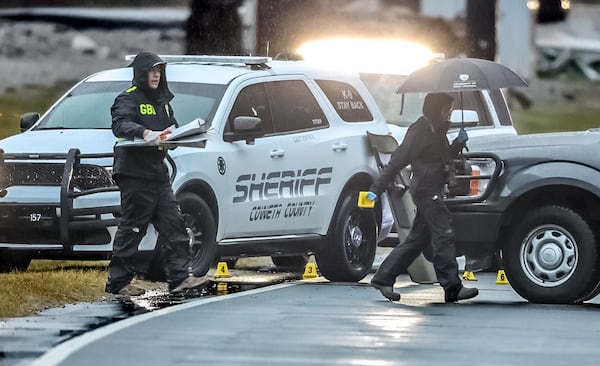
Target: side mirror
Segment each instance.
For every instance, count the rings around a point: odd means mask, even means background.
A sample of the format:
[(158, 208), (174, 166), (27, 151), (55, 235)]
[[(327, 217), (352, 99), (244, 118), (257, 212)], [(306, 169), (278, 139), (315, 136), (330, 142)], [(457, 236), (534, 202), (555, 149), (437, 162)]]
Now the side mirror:
[(20, 131), (23, 132), (27, 130), (33, 126), (39, 119), (40, 118), (40, 114), (36, 112), (30, 112), (22, 115), (20, 121)]
[(461, 127), (464, 123), (464, 126), (471, 127), (478, 126), (480, 121), (477, 111), (473, 110), (453, 110), (450, 117), (451, 127)]
[(261, 119), (257, 117), (245, 116), (239, 116), (234, 118), (233, 125), (233, 132), (226, 132), (224, 135), (224, 140), (227, 142), (232, 142), (242, 140), (246, 140), (246, 144), (253, 144), (255, 139), (264, 135), (260, 129)]

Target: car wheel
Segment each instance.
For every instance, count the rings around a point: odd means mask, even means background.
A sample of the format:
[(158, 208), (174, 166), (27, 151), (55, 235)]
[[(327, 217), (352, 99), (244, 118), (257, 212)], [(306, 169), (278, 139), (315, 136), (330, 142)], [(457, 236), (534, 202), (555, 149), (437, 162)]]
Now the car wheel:
[(598, 271), (598, 267), (595, 268), (597, 268), (595, 276), (594, 275), (595, 279), (589, 287), (589, 291), (585, 291), (588, 293), (586, 295), (576, 301), (578, 303), (593, 299), (595, 297), (600, 294), (600, 272)]
[(589, 225), (579, 214), (568, 208), (557, 206), (548, 206), (535, 209), (531, 214), (525, 217), (512, 234), (504, 254), (507, 277), (514, 290), (520, 295), (531, 302), (542, 303), (573, 303), (590, 292), (597, 259), (594, 235)]
[(0, 253), (0, 273), (5, 273), (15, 271), (22, 272), (27, 270), (29, 265), (31, 261), (31, 257), (26, 255), (14, 253)]
[(192, 193), (183, 193), (178, 198), (188, 233), (190, 237), (191, 255), (192, 259), (191, 264), (192, 270), (195, 276), (204, 276), (215, 261), (217, 248), (216, 239), (217, 226), (211, 210), (207, 203), (203, 199), (197, 195)]
[(340, 281), (355, 282), (360, 280), (368, 274), (372, 267), (376, 251), (377, 229), (376, 216), (373, 209), (362, 209), (357, 206), (358, 192), (354, 191), (345, 194), (333, 218), (330, 230), (323, 248), (316, 253), (315, 258), (320, 272), (323, 276), (332, 281)]
[(305, 255), (298, 255), (296, 256), (272, 256), (271, 259), (274, 265), (278, 267), (285, 267), (295, 271), (304, 269), (309, 260), (309, 256)]

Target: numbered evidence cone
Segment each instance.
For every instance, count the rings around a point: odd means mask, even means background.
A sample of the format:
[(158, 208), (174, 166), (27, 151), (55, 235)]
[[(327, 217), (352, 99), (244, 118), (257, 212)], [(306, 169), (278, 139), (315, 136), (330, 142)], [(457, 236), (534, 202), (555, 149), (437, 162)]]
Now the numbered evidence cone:
[(216, 278), (223, 277), (230, 277), (230, 275), (227, 264), (226, 262), (218, 262), (215, 276)]
[(463, 280), (472, 281), (477, 281), (477, 280), (473, 272), (469, 271), (465, 271), (463, 274), (462, 278)]
[(307, 263), (305, 267), (305, 270), (302, 278), (305, 279), (309, 279), (318, 277), (315, 263)]
[(367, 199), (366, 197), (368, 192), (366, 191), (360, 191), (358, 197), (358, 207), (361, 208), (374, 208), (375, 206), (375, 202)]
[(504, 270), (498, 270), (496, 284), (507, 285), (509, 284), (505, 273)]

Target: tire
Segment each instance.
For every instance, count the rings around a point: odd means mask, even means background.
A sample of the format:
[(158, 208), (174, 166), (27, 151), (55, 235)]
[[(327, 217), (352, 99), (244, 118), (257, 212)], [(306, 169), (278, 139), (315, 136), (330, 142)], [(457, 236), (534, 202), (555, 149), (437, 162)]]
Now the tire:
[[(585, 292), (585, 296), (582, 297), (575, 302), (580, 303), (585, 301), (590, 300), (600, 294), (600, 252), (598, 252), (598, 257), (596, 261), (595, 270), (592, 276), (587, 289)], [(600, 238), (600, 231), (596, 228), (595, 234), (595, 238)]]
[(346, 192), (342, 198), (334, 216), (324, 247), (316, 253), (315, 257), (320, 273), (326, 278), (331, 281), (355, 282), (359, 281), (367, 275), (372, 268), (377, 244), (377, 229), (376, 216), (373, 209), (362, 209), (357, 206), (358, 191)]
[(271, 259), (274, 265), (278, 267), (284, 267), (289, 269), (293, 271), (302, 270), (304, 269), (309, 260), (309, 256), (305, 255), (298, 255), (296, 256), (272, 256)]
[(15, 271), (18, 272), (22, 272), (27, 271), (29, 265), (31, 261), (31, 257), (27, 255), (16, 253), (0, 253), (0, 273), (6, 273)]
[(600, 294), (600, 275), (598, 270), (598, 266), (596, 270), (595, 280), (592, 281), (589, 287), (589, 290), (587, 294), (581, 298), (575, 301), (578, 303), (593, 299), (595, 297)]
[(519, 295), (532, 302), (539, 303), (574, 303), (591, 292), (594, 286), (597, 257), (594, 234), (589, 225), (579, 214), (568, 208), (559, 206), (546, 206), (535, 209), (523, 219), (511, 236), (507, 248), (503, 253), (508, 281)]
[(190, 236), (191, 254), (192, 258), (191, 263), (192, 270), (195, 276), (204, 276), (215, 262), (217, 249), (216, 238), (217, 226), (211, 210), (207, 203), (203, 199), (197, 195), (192, 193), (183, 193), (178, 198), (187, 229)]

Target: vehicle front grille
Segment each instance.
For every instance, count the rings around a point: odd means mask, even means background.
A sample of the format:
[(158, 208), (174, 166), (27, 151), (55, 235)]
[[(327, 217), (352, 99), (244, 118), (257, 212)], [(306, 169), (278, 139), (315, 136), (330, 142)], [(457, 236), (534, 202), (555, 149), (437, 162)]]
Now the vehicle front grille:
[[(5, 162), (5, 170), (1, 174), (7, 186), (22, 185), (61, 185), (64, 171), (64, 164), (40, 163), (30, 164)], [(111, 176), (107, 170), (100, 166), (87, 164), (82, 164), (73, 171), (72, 185), (75, 189), (84, 190), (95, 188), (100, 188), (113, 186), (114, 182)]]

